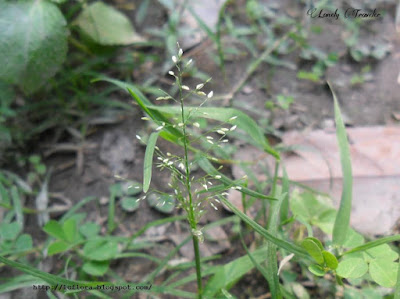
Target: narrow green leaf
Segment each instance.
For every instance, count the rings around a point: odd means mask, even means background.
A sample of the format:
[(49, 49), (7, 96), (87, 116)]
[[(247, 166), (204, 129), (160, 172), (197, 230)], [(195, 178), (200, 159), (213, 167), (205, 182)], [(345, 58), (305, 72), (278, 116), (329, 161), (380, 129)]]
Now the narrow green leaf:
[(144, 178), (143, 187), (143, 191), (145, 194), (148, 190), (150, 185), (152, 175), (153, 157), (156, 144), (159, 133), (160, 132), (153, 132), (150, 136), (147, 144), (144, 161), (144, 172), (143, 176)]
[(368, 270), (368, 266), (366, 262), (363, 259), (359, 258), (350, 258), (340, 262), (336, 270), (337, 274), (342, 277), (345, 278), (358, 278), (363, 276)]
[(318, 264), (323, 265), (324, 263), (324, 259), (321, 248), (320, 248), (315, 241), (310, 239), (306, 239), (302, 241), (301, 245), (310, 255)]
[[(202, 168), (205, 172), (214, 177), (216, 176), (220, 176), (222, 178), (218, 179), (226, 186), (237, 186), (237, 184), (232, 180), (226, 176), (219, 172), (214, 167), (208, 160), (207, 158), (203, 156), (199, 156), (197, 160), (198, 165)], [(243, 186), (239, 186), (242, 188), (238, 191), (248, 195), (256, 198), (272, 200), (276, 200), (276, 198), (269, 196), (267, 196), (258, 192), (254, 191)]]
[(342, 256), (348, 254), (355, 252), (364, 251), (378, 246), (383, 244), (400, 240), (400, 235), (393, 235), (395, 236), (391, 236), (378, 239), (379, 240), (372, 241), (362, 245), (349, 250), (343, 253)]
[(339, 209), (335, 221), (333, 232), (333, 243), (340, 246), (344, 244), (349, 226), (350, 222), (350, 217), (352, 202), (352, 186), (353, 182), (351, 160), (350, 150), (344, 123), (342, 118), (338, 101), (336, 96), (332, 88), (329, 84), (334, 100), (334, 105), (336, 129), (336, 133), (339, 146), (343, 179), (342, 195)]
[(283, 240), (276, 237), (272, 235), (266, 230), (253, 220), (245, 214), (239, 210), (230, 202), (224, 197), (220, 196), (220, 200), (232, 211), (240, 218), (249, 225), (257, 232), (269, 241), (273, 243), (279, 247), (297, 255), (303, 258), (309, 258), (307, 252), (302, 248), (296, 245)]
[(91, 286), (95, 287), (100, 284), (109, 285), (113, 284), (110, 282), (103, 282), (97, 281), (91, 282), (79, 281), (69, 280), (57, 275), (50, 274), (46, 272), (41, 271), (29, 265), (24, 264), (10, 260), (1, 256), (0, 257), (0, 262), (1, 262), (9, 266), (28, 274), (41, 279), (45, 281), (49, 284), (53, 286), (62, 284), (64, 285), (71, 286), (75, 285), (76, 286)]
[(322, 254), (324, 258), (326, 266), (333, 270), (335, 270), (338, 266), (338, 262), (337, 258), (333, 254), (329, 252), (324, 250), (323, 252), (322, 250)]
[(397, 279), (397, 275), (399, 264), (388, 260), (382, 259), (375, 259), (370, 262), (369, 268), (369, 272), (373, 280), (381, 286), (391, 288), (395, 286)]
[(15, 212), (16, 216), (16, 221), (22, 228), (24, 225), (24, 219), (21, 201), (21, 199), (19, 195), (18, 190), (16, 186), (12, 186), (11, 189), (11, 195)]

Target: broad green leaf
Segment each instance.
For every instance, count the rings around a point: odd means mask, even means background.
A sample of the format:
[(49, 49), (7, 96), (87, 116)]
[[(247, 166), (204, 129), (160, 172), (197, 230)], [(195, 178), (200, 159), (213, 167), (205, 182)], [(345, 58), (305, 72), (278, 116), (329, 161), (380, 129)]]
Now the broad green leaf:
[(98, 239), (100, 240), (95, 240), (89, 241), (84, 245), (83, 250), (83, 254), (87, 259), (97, 261), (103, 261), (107, 260), (112, 259), (118, 254), (118, 244), (114, 241), (110, 240), (106, 240)]
[(75, 219), (70, 218), (64, 222), (63, 227), (64, 234), (66, 238), (67, 241), (71, 243), (75, 240), (77, 231), (77, 224), (75, 220)]
[(21, 234), (17, 239), (15, 243), (15, 249), (18, 250), (28, 250), (32, 249), (33, 244), (32, 237), (28, 234)]
[(21, 231), (22, 229), (22, 225), (21, 227), (20, 223), (14, 222), (10, 222), (12, 223), (1, 223), (0, 226), (0, 240), (12, 240), (16, 239), (18, 235)]
[(158, 196), (157, 194), (153, 193), (147, 197), (147, 198), (149, 205), (159, 211), (163, 213), (170, 214), (174, 209), (176, 205), (176, 198), (170, 195), (164, 195)]
[(344, 243), (343, 246), (343, 247), (348, 248), (353, 248), (360, 245), (364, 244), (364, 237), (360, 234), (353, 230), (354, 229), (349, 228), (347, 232), (346, 238)]
[(48, 255), (50, 256), (59, 253), (64, 252), (70, 249), (71, 248), (71, 244), (66, 242), (62, 240), (57, 240), (49, 245), (48, 250)]
[(310, 255), (317, 263), (321, 265), (324, 264), (324, 257), (323, 257), (321, 248), (319, 246), (314, 240), (310, 239), (306, 239), (302, 241), (301, 245)]
[(66, 21), (57, 6), (50, 2), (46, 1), (0, 1), (0, 41), (0, 61), (2, 61), (2, 65), (0, 69), (0, 79), (19, 86), (23, 90), (25, 94), (29, 94), (37, 90), (50, 78), (57, 72), (64, 61), (66, 57), (67, 49), (67, 34)]
[(44, 231), (48, 234), (58, 239), (64, 240), (68, 240), (67, 239), (65, 235), (64, 232), (62, 225), (58, 222), (54, 220), (51, 220), (47, 222), (43, 228)]
[(127, 45), (138, 42), (142, 42), (143, 38), (138, 35), (127, 17), (113, 7), (102, 2), (98, 1), (91, 4), (85, 7), (77, 18), (75, 22), (81, 29), (87, 35), (96, 42), (102, 45), (110, 46), (117, 45)]
[(370, 262), (369, 268), (369, 272), (373, 280), (377, 283), (382, 286), (391, 288), (395, 286), (397, 279), (399, 264), (385, 259), (375, 259)]
[(322, 254), (324, 258), (326, 266), (330, 268), (331, 269), (335, 270), (338, 266), (338, 262), (337, 258), (333, 254), (329, 252), (324, 250), (323, 252), (322, 250)]
[(317, 244), (320, 249), (322, 250), (324, 249), (322, 244), (320, 240), (314, 237), (308, 237), (304, 239), (309, 240), (310, 240)]
[(397, 260), (399, 258), (399, 254), (393, 250), (391, 248), (388, 244), (384, 244), (379, 246), (378, 246), (365, 251), (364, 253), (364, 257), (367, 262), (369, 262), (374, 259), (378, 259), (382, 260), (393, 261)]
[(128, 212), (132, 212), (137, 210), (139, 207), (140, 203), (138, 199), (133, 197), (125, 197), (121, 199), (121, 205), (122, 209)]
[(312, 264), (314, 265), (310, 265), (308, 268), (310, 272), (317, 276), (324, 276), (325, 274), (325, 272), (323, 268), (319, 265)]
[(143, 192), (147, 192), (150, 186), (151, 179), (152, 175), (153, 157), (156, 144), (159, 133), (157, 132), (153, 132), (150, 136), (147, 145), (145, 153), (144, 164), (144, 171), (143, 176), (144, 180), (143, 185)]
[(132, 181), (127, 181), (122, 184), (122, 188), (125, 195), (132, 196), (134, 196), (139, 194), (142, 192), (143, 188), (142, 184), (138, 183), (140, 182)]
[(339, 209), (336, 218), (333, 230), (333, 243), (337, 245), (343, 245), (345, 241), (350, 222), (350, 218), (352, 202), (352, 186), (353, 182), (351, 160), (349, 145), (343, 120), (342, 118), (338, 101), (334, 92), (329, 84), (334, 100), (334, 105), (336, 129), (336, 133), (340, 152), (341, 163), (343, 178), (343, 183), (341, 200)]
[(340, 262), (336, 270), (337, 274), (342, 277), (345, 278), (358, 278), (363, 276), (368, 270), (368, 266), (366, 262), (363, 259), (359, 258), (350, 258)]
[(239, 210), (229, 201), (225, 197), (219, 196), (220, 200), (234, 213), (257, 232), (269, 241), (273, 243), (279, 247), (297, 255), (304, 258), (309, 258), (307, 252), (301, 247), (276, 237), (272, 235), (266, 230), (253, 220), (245, 214)]
[(102, 262), (96, 261), (91, 261), (84, 263), (82, 267), (82, 270), (88, 274), (95, 276), (100, 276), (104, 275), (107, 271), (109, 267), (109, 261), (100, 261)]
[(84, 235), (84, 236), (88, 238), (96, 236), (99, 232), (100, 230), (100, 226), (97, 224), (93, 222), (87, 222), (80, 226), (79, 229), (80, 233)]

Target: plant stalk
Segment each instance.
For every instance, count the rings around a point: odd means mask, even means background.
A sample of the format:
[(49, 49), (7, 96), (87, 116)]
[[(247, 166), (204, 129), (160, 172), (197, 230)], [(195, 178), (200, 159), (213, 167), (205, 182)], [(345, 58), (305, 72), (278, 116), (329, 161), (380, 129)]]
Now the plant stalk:
[(193, 203), (193, 199), (191, 189), (190, 175), (190, 171), (188, 155), (188, 142), (186, 132), (186, 124), (184, 112), (184, 106), (182, 94), (182, 90), (181, 73), (179, 68), (179, 88), (180, 96), (181, 114), (183, 126), (182, 127), (183, 136), (184, 154), (184, 158), (186, 174), (185, 186), (188, 194), (189, 200), (188, 219), (193, 236), (192, 236), (195, 258), (196, 271), (198, 291), (197, 291), (199, 299), (203, 298), (202, 294), (203, 292), (201, 270), (200, 254), (199, 245), (199, 237), (193, 234), (193, 231), (197, 231), (197, 223)]

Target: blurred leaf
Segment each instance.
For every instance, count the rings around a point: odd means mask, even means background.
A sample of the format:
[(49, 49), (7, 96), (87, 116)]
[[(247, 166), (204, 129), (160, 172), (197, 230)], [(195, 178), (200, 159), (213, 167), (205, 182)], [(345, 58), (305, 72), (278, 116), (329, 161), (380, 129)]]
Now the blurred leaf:
[(122, 188), (125, 195), (133, 196), (141, 193), (143, 188), (141, 183), (134, 181), (127, 181), (122, 184)]
[(156, 144), (159, 133), (160, 132), (153, 132), (150, 136), (147, 145), (145, 153), (144, 163), (143, 184), (143, 192), (147, 192), (149, 188), (151, 180), (152, 175), (153, 157)]
[(360, 245), (364, 244), (364, 237), (360, 234), (353, 230), (354, 229), (349, 228), (347, 232), (346, 238), (343, 244), (343, 247), (348, 248), (353, 248)]
[(301, 245), (310, 255), (318, 264), (322, 265), (324, 262), (324, 258), (322, 254), (322, 250), (321, 249), (314, 240), (310, 239), (306, 239), (302, 241)]
[(310, 272), (317, 276), (321, 276), (321, 277), (325, 275), (325, 271), (324, 270), (321, 266), (313, 264), (314, 265), (310, 265), (308, 268)]
[(93, 222), (87, 222), (80, 226), (79, 229), (80, 233), (84, 235), (84, 236), (88, 238), (96, 236), (99, 232), (100, 230), (100, 226), (97, 224)]
[(27, 250), (32, 249), (33, 244), (32, 237), (28, 234), (21, 234), (17, 239), (15, 243), (15, 249), (18, 250)]
[(391, 248), (388, 244), (385, 244), (378, 246), (365, 251), (364, 253), (364, 257), (367, 262), (369, 262), (373, 260), (373, 259), (377, 259), (390, 261), (394, 261), (398, 259), (399, 258), (399, 254), (393, 250)]
[(67, 241), (71, 243), (75, 240), (77, 231), (77, 224), (75, 220), (70, 218), (64, 222), (63, 227), (64, 234), (66, 238), (66, 242)]
[(335, 270), (338, 266), (338, 261), (336, 257), (331, 253), (327, 251), (323, 250), (322, 253), (323, 256), (325, 261), (326, 266), (330, 268), (331, 269)]
[(49, 256), (59, 253), (64, 252), (70, 249), (71, 245), (71, 244), (66, 242), (62, 240), (57, 240), (49, 245), (48, 250), (47, 252)]
[(337, 274), (342, 277), (345, 278), (358, 278), (363, 276), (368, 270), (368, 266), (366, 262), (363, 259), (359, 258), (350, 258), (340, 262), (336, 270)]
[(131, 212), (136, 211), (139, 207), (140, 203), (138, 199), (133, 197), (123, 197), (121, 201), (121, 205), (122, 209), (128, 212)]
[(169, 214), (172, 213), (176, 205), (176, 198), (171, 195), (164, 194), (160, 196), (158, 196), (154, 193), (147, 197), (147, 198), (149, 205), (159, 211), (163, 213)]
[(44, 231), (48, 234), (58, 239), (65, 240), (67, 240), (66, 236), (65, 236), (63, 228), (60, 223), (54, 220), (49, 220), (43, 228)]
[(369, 267), (369, 271), (372, 278), (375, 282), (382, 286), (390, 288), (395, 286), (397, 279), (398, 270), (399, 264), (385, 259), (376, 259), (371, 261)]
[(18, 224), (17, 222), (5, 223), (4, 222), (0, 224), (0, 239), (7, 240), (15, 240), (22, 229), (22, 227), (19, 222)]
[(95, 276), (100, 276), (104, 275), (107, 271), (109, 267), (109, 261), (95, 262), (97, 261), (88, 261), (90, 262), (85, 262), (82, 267), (82, 270), (88, 274)]
[(143, 38), (138, 35), (127, 17), (117, 10), (110, 6), (102, 2), (98, 1), (87, 6), (82, 10), (81, 14), (77, 17), (76, 22), (80, 29), (96, 42), (102, 45), (128, 45), (137, 42), (143, 41)]
[(0, 79), (4, 80), (9, 83), (16, 84), (27, 94), (33, 93), (51, 78), (59, 69), (66, 57), (67, 49), (67, 34), (66, 21), (57, 6), (47, 1), (0, 1), (0, 41), (0, 61), (4, 62), (0, 70)]
[(345, 128), (337, 98), (331, 86), (329, 84), (334, 100), (334, 107), (337, 139), (340, 151), (340, 155), (343, 177), (342, 195), (333, 230), (333, 243), (337, 245), (342, 245), (344, 244), (349, 227), (350, 221), (350, 216), (352, 205), (352, 189), (353, 181), (351, 159), (349, 145)]
[(100, 240), (95, 240), (89, 241), (84, 245), (83, 249), (83, 253), (84, 257), (90, 260), (99, 261), (105, 261), (111, 259), (113, 259), (118, 253), (118, 245), (115, 241), (109, 240), (104, 240), (98, 239)]

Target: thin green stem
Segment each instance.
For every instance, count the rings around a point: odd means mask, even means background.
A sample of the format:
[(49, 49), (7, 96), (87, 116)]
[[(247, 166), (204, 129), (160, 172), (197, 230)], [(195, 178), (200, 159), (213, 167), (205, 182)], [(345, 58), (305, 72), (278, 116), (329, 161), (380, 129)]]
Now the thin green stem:
[(183, 135), (184, 155), (184, 161), (186, 173), (186, 178), (185, 183), (189, 199), (188, 214), (188, 219), (192, 233), (192, 237), (195, 257), (196, 272), (198, 289), (198, 298), (202, 299), (202, 295), (203, 291), (201, 273), (201, 266), (199, 244), (199, 237), (193, 234), (194, 231), (197, 231), (197, 223), (193, 203), (193, 199), (191, 190), (190, 171), (188, 155), (188, 142), (186, 132), (186, 123), (184, 109), (184, 99), (182, 95), (182, 82), (181, 71), (178, 66), (179, 74), (179, 95), (181, 110), (182, 124), (183, 122), (182, 131)]

